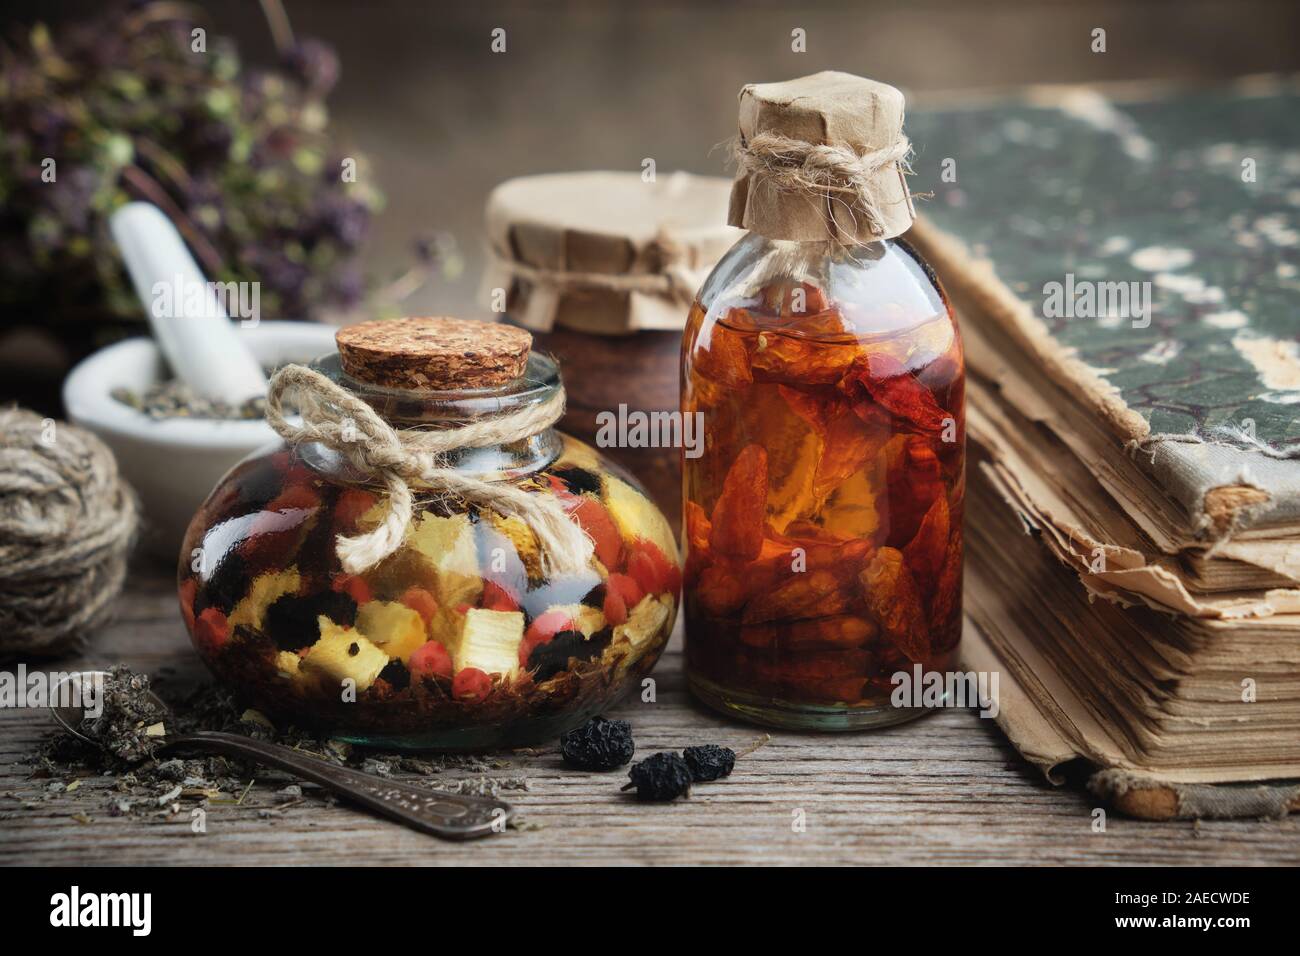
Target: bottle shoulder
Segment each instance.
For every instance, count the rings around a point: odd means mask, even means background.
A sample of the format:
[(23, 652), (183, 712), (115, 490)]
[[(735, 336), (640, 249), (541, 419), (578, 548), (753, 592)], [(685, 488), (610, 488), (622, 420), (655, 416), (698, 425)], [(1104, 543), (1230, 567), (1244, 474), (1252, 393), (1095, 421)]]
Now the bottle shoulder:
[(937, 323), (951, 326), (955, 335), (955, 319), (949, 301), (932, 269), (910, 245), (897, 238), (853, 248), (837, 247), (824, 243), (801, 243), (773, 240), (750, 232), (721, 258), (703, 285), (698, 296), (698, 321), (703, 325), (718, 321), (747, 323), (755, 328), (800, 332), (809, 336), (869, 340), (903, 335)]

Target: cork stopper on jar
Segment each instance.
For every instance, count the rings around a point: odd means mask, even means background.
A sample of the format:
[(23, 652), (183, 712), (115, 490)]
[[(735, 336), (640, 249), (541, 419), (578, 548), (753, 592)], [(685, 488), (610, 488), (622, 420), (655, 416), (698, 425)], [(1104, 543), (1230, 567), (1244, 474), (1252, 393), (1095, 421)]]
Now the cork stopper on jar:
[(529, 332), (509, 325), (438, 316), (366, 321), (340, 329), (335, 336), (344, 372), (355, 379), (390, 389), (445, 391), (500, 387), (524, 375), (533, 338)]

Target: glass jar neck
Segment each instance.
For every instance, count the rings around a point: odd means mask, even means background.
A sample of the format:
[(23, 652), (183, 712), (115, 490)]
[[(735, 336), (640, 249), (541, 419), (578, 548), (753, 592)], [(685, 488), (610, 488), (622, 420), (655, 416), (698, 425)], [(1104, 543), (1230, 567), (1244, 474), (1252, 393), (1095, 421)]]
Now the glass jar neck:
[[(508, 415), (550, 400), (562, 387), (556, 362), (548, 355), (532, 352), (523, 377), (496, 388), (443, 391), (392, 389), (355, 379), (342, 370), (339, 356), (335, 353), (313, 362), (311, 367), (366, 402), (394, 429), (432, 430), (454, 428), (482, 420)], [(446, 465), (483, 480), (522, 478), (545, 467), (560, 455), (564, 441), (553, 427), (523, 439), (483, 447), (458, 449), (448, 453)], [(366, 481), (368, 477), (357, 473), (341, 454), (318, 443), (306, 443), (299, 450), (305, 460), (314, 467), (345, 480)]]

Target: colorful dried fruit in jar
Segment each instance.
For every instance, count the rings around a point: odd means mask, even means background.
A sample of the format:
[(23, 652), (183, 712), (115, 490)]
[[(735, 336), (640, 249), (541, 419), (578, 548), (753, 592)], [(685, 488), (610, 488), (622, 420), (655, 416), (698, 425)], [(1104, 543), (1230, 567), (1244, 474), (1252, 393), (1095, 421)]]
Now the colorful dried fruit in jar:
[[(183, 547), (178, 584), (182, 614), (198, 653), (213, 672), (264, 714), (344, 740), (410, 749), (483, 749), (545, 742), (612, 704), (653, 666), (668, 640), (683, 585), (677, 546), (666, 519), (637, 486), (582, 443), (547, 429), (526, 440), (478, 449), (455, 470), (510, 484), (546, 505), (565, 528), (593, 544), (590, 556), (560, 567), (542, 547), (538, 527), (500, 510), (412, 482), (412, 517), (391, 538), (392, 548), (363, 566), (345, 565), (338, 542), (389, 528), (391, 502), (385, 484), (361, 476), (348, 456), (305, 440), (247, 460), (230, 471), (191, 522)], [(406, 424), (463, 423), (467, 407), (463, 392), (432, 391), (400, 386), (342, 375), (339, 355), (319, 362), (315, 370), (373, 405), (398, 435)], [(533, 354), (525, 376), (488, 391), (487, 409), (522, 407), (558, 395), (558, 374), (550, 360)], [(404, 322), (382, 323), (376, 338), (359, 343), (366, 356), (404, 345), (435, 348), (475, 329), (424, 328), (445, 320), (414, 320), (419, 334), (403, 343)], [(458, 349), (455, 357), (483, 366), (492, 350)], [(408, 368), (406, 351), (379, 368)], [(447, 375), (446, 362), (431, 371)]]

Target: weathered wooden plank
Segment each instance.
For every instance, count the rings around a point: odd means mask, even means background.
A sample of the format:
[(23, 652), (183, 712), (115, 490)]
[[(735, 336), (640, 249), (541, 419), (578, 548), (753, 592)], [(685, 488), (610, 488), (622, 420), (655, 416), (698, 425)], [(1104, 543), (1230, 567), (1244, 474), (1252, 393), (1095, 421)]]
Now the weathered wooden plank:
[[(279, 811), (274, 794), (287, 780), (268, 774), (239, 805), (210, 806), (205, 834), (191, 833), (189, 801), (175, 817), (121, 818), (104, 812), (112, 780), (87, 777), (76, 792), (41, 799), (48, 780), (33, 780), (20, 761), (48, 729), (43, 713), (0, 710), (0, 864), (482, 864), (676, 864), (1029, 863), (1247, 864), (1300, 862), (1300, 820), (1154, 824), (1111, 817), (1104, 833), (1092, 832), (1092, 800), (1079, 790), (1052, 788), (1017, 756), (991, 723), (968, 711), (947, 711), (905, 726), (863, 735), (773, 734), (768, 744), (741, 760), (731, 779), (698, 788), (689, 800), (666, 806), (640, 805), (618, 791), (625, 777), (566, 771), (554, 752), (508, 754), (509, 774), (523, 774), (531, 789), (509, 794), (525, 818), (545, 826), (462, 845), (436, 841), (341, 805), (329, 806), (313, 798)], [(177, 682), (203, 678), (183, 632), (167, 572), (141, 568), (120, 603), (118, 619), (84, 657), (59, 667), (103, 666), (121, 659)], [(679, 640), (674, 641), (656, 672), (657, 703), (629, 701), (617, 713), (633, 722), (641, 754), (709, 740), (740, 747), (762, 732), (725, 719), (694, 704), (684, 691)], [(803, 833), (793, 830), (794, 813), (802, 810), (807, 824)], [(438, 779), (453, 782), (466, 774), (449, 770)]]

